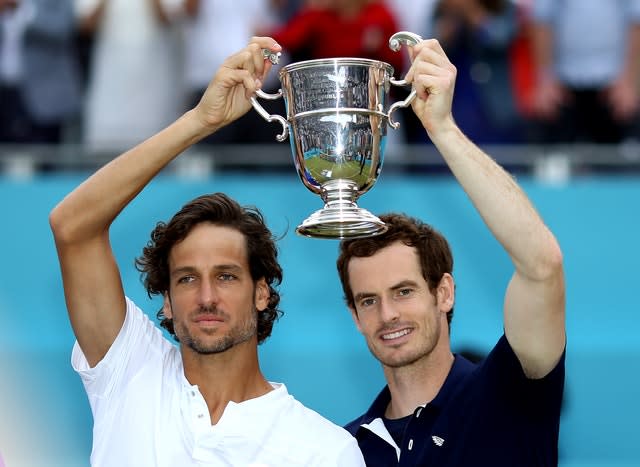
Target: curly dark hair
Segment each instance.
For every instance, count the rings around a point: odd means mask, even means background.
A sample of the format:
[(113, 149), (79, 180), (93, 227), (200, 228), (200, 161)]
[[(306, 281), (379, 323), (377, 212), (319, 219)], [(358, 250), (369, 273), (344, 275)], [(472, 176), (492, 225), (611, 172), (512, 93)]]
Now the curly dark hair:
[[(264, 217), (258, 209), (253, 206), (242, 206), (222, 192), (201, 196), (187, 203), (172, 218), (168, 223), (159, 222), (151, 233), (151, 239), (144, 248), (140, 257), (135, 260), (135, 267), (140, 271), (142, 280), (149, 296), (162, 295), (169, 291), (170, 278), (168, 261), (170, 252), (174, 245), (184, 239), (196, 225), (205, 222), (236, 229), (245, 236), (250, 273), (254, 283), (263, 277), (269, 288), (270, 296), (267, 308), (258, 314), (257, 335), (259, 345), (271, 335), (274, 322), (284, 314), (279, 308), (280, 295), (276, 288), (282, 283), (283, 272), (277, 258), (278, 254), (276, 239), (266, 225)], [(177, 339), (172, 320), (165, 317), (161, 307), (157, 315), (161, 326)]]
[[(380, 250), (398, 241), (408, 246), (416, 248), (419, 256), (422, 274), (428, 285), (430, 291), (433, 295), (445, 272), (452, 275), (453, 267), (453, 257), (449, 244), (442, 234), (429, 225), (415, 218), (400, 213), (387, 213), (378, 217), (389, 227), (387, 231), (379, 235), (363, 238), (348, 239), (341, 241), (339, 249), (339, 256), (337, 260), (337, 267), (344, 294), (344, 299), (350, 308), (355, 309), (354, 296), (349, 282), (348, 267), (350, 260), (355, 257), (370, 257)], [(453, 307), (447, 314), (447, 319), (449, 326), (453, 317)]]

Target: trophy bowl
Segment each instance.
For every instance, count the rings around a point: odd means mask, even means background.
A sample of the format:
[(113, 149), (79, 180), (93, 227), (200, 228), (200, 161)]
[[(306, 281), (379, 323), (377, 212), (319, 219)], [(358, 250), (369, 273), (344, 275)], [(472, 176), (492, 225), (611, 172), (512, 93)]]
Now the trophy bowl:
[[(372, 236), (386, 231), (386, 226), (380, 219), (356, 204), (357, 199), (373, 187), (381, 173), (386, 143), (388, 125), (395, 129), (400, 125), (392, 119), (392, 113), (398, 108), (408, 106), (415, 96), (415, 90), (403, 101), (389, 105), (389, 93), (392, 85), (405, 86), (406, 82), (393, 79), (393, 67), (385, 62), (367, 59), (345, 57), (303, 61), (284, 66), (279, 73), (281, 88), (275, 95), (257, 91), (257, 96), (266, 99), (284, 99), (287, 118), (268, 114), (253, 96), (252, 106), (266, 121), (279, 121), (284, 129), (276, 139), (283, 142), (290, 133), (290, 143), (296, 169), (301, 181), (309, 190), (322, 198), (324, 207), (313, 213), (295, 229), (298, 234), (310, 237), (339, 239)], [(390, 37), (389, 45), (394, 50), (399, 50), (401, 42), (418, 43), (421, 38), (413, 33), (401, 32)], [(265, 57), (274, 62), (278, 59), (265, 51)]]

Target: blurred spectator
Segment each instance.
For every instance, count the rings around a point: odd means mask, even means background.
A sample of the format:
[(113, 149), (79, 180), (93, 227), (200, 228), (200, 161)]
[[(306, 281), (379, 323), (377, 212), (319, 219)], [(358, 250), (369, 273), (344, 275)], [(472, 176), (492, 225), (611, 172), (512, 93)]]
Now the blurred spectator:
[[(385, 0), (393, 12), (398, 22), (399, 30), (407, 31), (415, 33), (426, 39), (433, 36), (432, 24), (433, 12), (439, 0), (411, 0), (410, 4), (407, 0)], [(405, 61), (405, 69), (410, 65), (409, 60)]]
[(7, 11), (13, 10), (17, 6), (18, 0), (0, 0), (0, 13)]
[(639, 99), (638, 90), (640, 51), (640, 0), (603, 1), (599, 0), (534, 0), (533, 6), (534, 30), (533, 38), (537, 73), (534, 109), (540, 122), (536, 140), (547, 143), (572, 142), (617, 143), (628, 137), (638, 116)]
[[(188, 95), (187, 104), (189, 108), (197, 103), (218, 68), (227, 57), (243, 47), (258, 30), (270, 27), (275, 20), (271, 8), (270, 0), (181, 0), (187, 15), (184, 22), (185, 52), (185, 83)], [(204, 140), (203, 143), (225, 144), (243, 142), (241, 143), (275, 142), (276, 129), (263, 120), (256, 112), (250, 111), (240, 119)], [(278, 106), (283, 107), (282, 100)]]
[[(433, 24), (432, 19), (436, 5), (439, 0), (412, 0), (410, 4), (405, 0), (386, 0), (397, 21), (398, 31), (408, 31), (417, 34), (423, 38), (433, 37)], [(388, 133), (392, 136), (397, 135), (396, 143), (403, 144), (410, 142), (421, 142), (425, 141), (424, 128), (414, 112), (396, 112), (393, 118), (400, 123), (400, 134), (396, 131)], [(403, 69), (397, 69), (394, 76), (398, 79), (403, 79), (411, 63), (409, 59), (404, 59)], [(410, 88), (402, 89), (400, 88), (394, 91), (394, 100), (404, 100), (408, 95)]]
[(282, 23), (286, 22), (294, 15), (298, 12), (298, 10), (309, 0), (270, 0), (269, 3), (278, 23)]
[[(510, 52), (510, 65), (516, 105), (520, 113), (530, 122), (533, 116), (533, 98), (535, 82), (535, 66), (533, 54), (532, 35), (532, 23), (531, 16), (532, 4), (534, 0), (514, 0), (516, 11), (518, 28), (518, 32), (512, 44)], [(526, 137), (531, 137), (529, 132)]]
[(0, 143), (59, 143), (63, 138), (65, 124), (79, 111), (80, 103), (79, 77), (73, 46), (74, 19), (71, 0), (0, 0)]
[(384, 1), (372, 0), (308, 0), (292, 18), (278, 29), (269, 33), (295, 60), (343, 57), (365, 58), (384, 61), (392, 65), (398, 74), (403, 70), (404, 55), (391, 50), (388, 45), (389, 38), (398, 31), (398, 23), (392, 11)]
[(177, 26), (168, 24), (168, 19), (180, 12), (179, 0), (74, 0), (80, 29), (93, 34), (93, 45), (87, 87), (83, 124), (84, 141), (90, 151), (120, 152), (155, 133), (174, 120), (183, 109), (179, 32)]
[[(401, 79), (407, 54), (403, 51), (395, 52), (390, 49), (388, 43), (390, 37), (400, 29), (393, 12), (384, 0), (305, 0), (298, 11), (276, 30), (263, 32), (274, 38), (283, 48), (287, 59), (292, 62), (315, 59), (349, 57), (378, 60), (389, 63), (394, 69), (394, 77)], [(388, 131), (387, 147), (391, 147), (404, 139), (405, 124), (401, 122), (401, 131)], [(406, 98), (408, 90), (392, 86), (390, 93), (390, 103)], [(399, 111), (395, 116), (403, 119)]]
[(434, 13), (434, 35), (440, 40), (446, 53), (458, 71), (454, 100), (452, 109), (455, 120), (467, 135), (477, 144), (520, 143), (525, 138), (525, 120), (517, 108), (511, 61), (511, 53), (519, 31), (519, 25), (514, 4), (509, 0), (439, 0)]

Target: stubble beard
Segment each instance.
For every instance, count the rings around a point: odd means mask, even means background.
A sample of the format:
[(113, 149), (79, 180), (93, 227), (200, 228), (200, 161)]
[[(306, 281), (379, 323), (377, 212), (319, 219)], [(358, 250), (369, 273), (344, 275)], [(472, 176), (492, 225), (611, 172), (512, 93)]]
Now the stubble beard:
[[(235, 346), (248, 341), (254, 337), (257, 333), (257, 309), (253, 305), (251, 311), (246, 319), (239, 323), (227, 333), (214, 339), (210, 338), (200, 338), (192, 335), (187, 328), (187, 327), (181, 324), (175, 327), (175, 331), (181, 344), (191, 349), (195, 352), (202, 355), (210, 355), (224, 352)], [(217, 330), (212, 331), (217, 333)]]
[(400, 368), (410, 366), (431, 354), (437, 344), (440, 327), (440, 323), (436, 322), (434, 327), (428, 329), (425, 337), (419, 340), (414, 336), (412, 348), (402, 349), (391, 355), (389, 349), (378, 349), (367, 340), (368, 347), (373, 356), (383, 365), (390, 368)]

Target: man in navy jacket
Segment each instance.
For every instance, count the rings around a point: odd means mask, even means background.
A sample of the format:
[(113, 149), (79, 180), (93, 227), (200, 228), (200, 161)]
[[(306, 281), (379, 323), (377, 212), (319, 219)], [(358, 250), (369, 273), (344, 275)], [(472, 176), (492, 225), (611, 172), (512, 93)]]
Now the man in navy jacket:
[(433, 142), (493, 235), (509, 254), (515, 269), (504, 298), (504, 333), (486, 358), (477, 365), (451, 352), (450, 327), (454, 303), (453, 259), (446, 239), (431, 226), (400, 213), (379, 216), (388, 225), (388, 232), (370, 238), (345, 240), (341, 244), (338, 269), (348, 307), (372, 354), (381, 362), (387, 384), (366, 413), (346, 426), (357, 439), (368, 466), (499, 466), (512, 467), (556, 465), (560, 412), (564, 381), (565, 317), (565, 292), (562, 256), (558, 243), (514, 179), (463, 134), (454, 121), (451, 110), (456, 72), (437, 40), (430, 39), (411, 47), (412, 65), (406, 77), (418, 94), (411, 106)]

